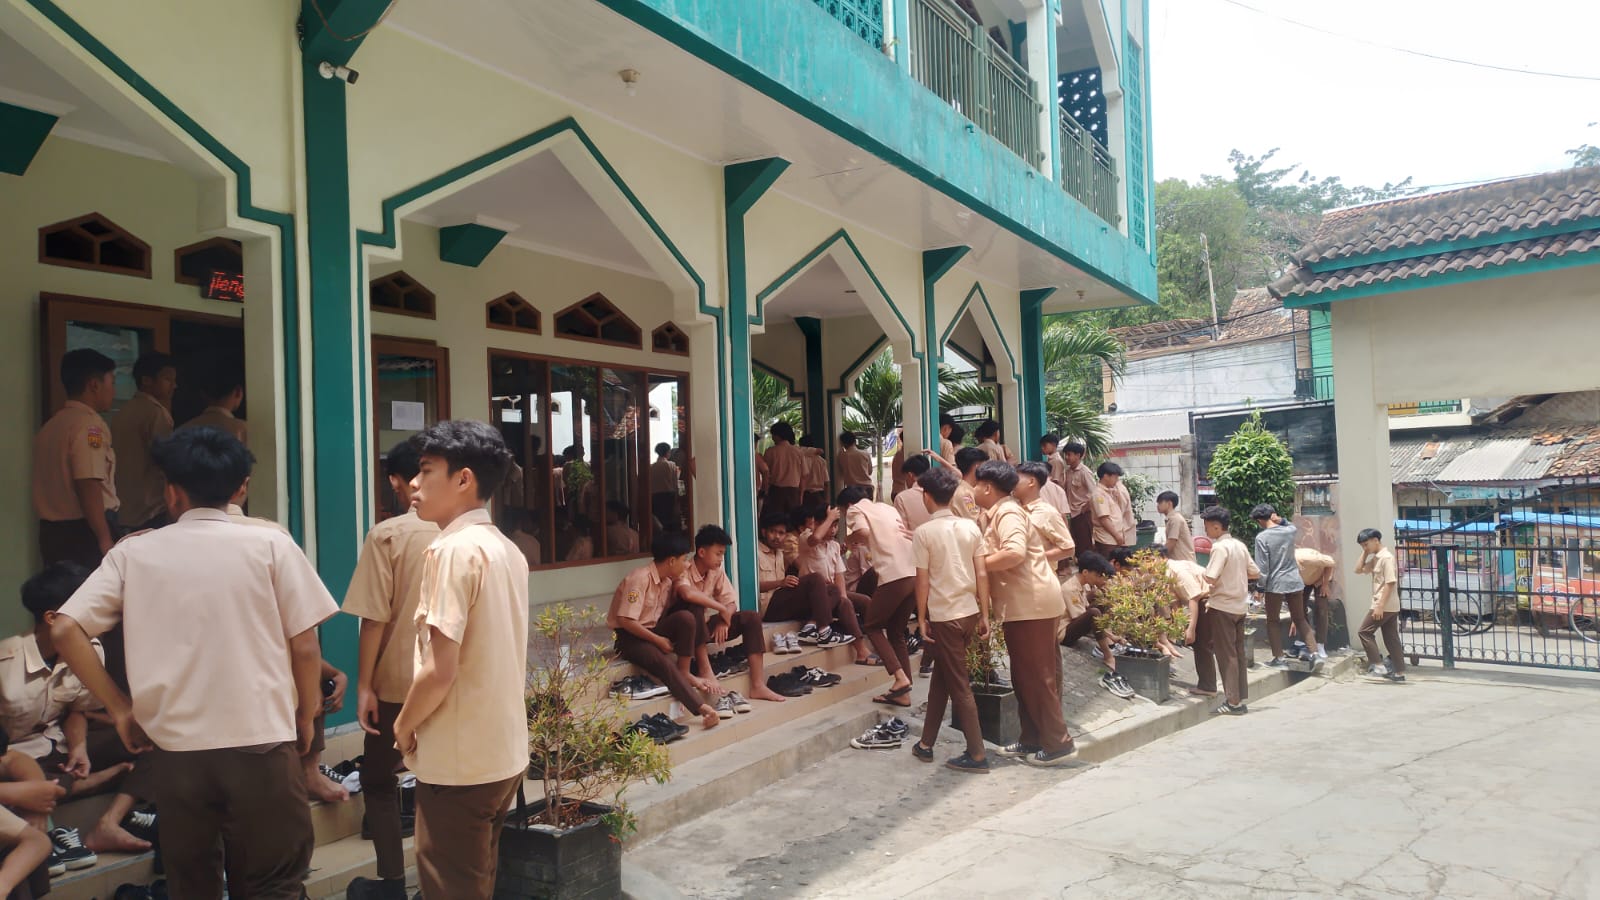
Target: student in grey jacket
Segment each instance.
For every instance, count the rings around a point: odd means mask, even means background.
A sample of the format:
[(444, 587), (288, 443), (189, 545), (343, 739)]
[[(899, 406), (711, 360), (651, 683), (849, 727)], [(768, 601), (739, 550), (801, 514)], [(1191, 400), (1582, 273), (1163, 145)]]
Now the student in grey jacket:
[(1296, 527), (1282, 519), (1271, 504), (1259, 504), (1252, 509), (1251, 517), (1262, 528), (1254, 540), (1254, 561), (1262, 573), (1259, 586), (1266, 598), (1266, 622), (1273, 658), (1267, 665), (1279, 668), (1289, 668), (1284, 652), (1284, 639), (1279, 619), (1283, 605), (1287, 601), (1296, 632), (1307, 645), (1307, 656), (1303, 659), (1316, 671), (1320, 669), (1326, 657), (1319, 646), (1306, 614), (1304, 588), (1295, 555)]

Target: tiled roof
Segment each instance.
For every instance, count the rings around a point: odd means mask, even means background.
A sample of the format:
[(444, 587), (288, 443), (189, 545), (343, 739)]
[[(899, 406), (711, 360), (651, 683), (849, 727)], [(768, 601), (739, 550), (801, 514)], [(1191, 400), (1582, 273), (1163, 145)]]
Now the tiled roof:
[[(1583, 223), (1600, 220), (1600, 168), (1582, 168), (1502, 181), (1428, 195), (1387, 201), (1326, 213), (1311, 241), (1297, 253), (1289, 271), (1269, 287), (1279, 297), (1308, 296), (1339, 289), (1497, 266), (1509, 263), (1553, 257), (1600, 248), (1600, 227), (1585, 229)], [(1339, 262), (1379, 254), (1399, 258), (1339, 269)], [(1449, 249), (1449, 244), (1472, 243), (1469, 249)], [(1446, 252), (1429, 252), (1430, 246)], [(1562, 233), (1531, 236), (1552, 231)]]
[(1209, 340), (1209, 334), (1206, 328), (1209, 324), (1208, 320), (1196, 318), (1179, 319), (1113, 328), (1110, 332), (1125, 344), (1128, 350), (1133, 351), (1178, 346)]
[(1167, 355), (1164, 351), (1199, 348), (1209, 345), (1289, 336), (1297, 329), (1306, 331), (1309, 315), (1304, 311), (1285, 312), (1282, 302), (1264, 287), (1238, 290), (1225, 318), (1222, 322), (1217, 340), (1213, 342), (1209, 319), (1186, 318), (1111, 329), (1112, 334), (1122, 340), (1130, 353), (1142, 357)]

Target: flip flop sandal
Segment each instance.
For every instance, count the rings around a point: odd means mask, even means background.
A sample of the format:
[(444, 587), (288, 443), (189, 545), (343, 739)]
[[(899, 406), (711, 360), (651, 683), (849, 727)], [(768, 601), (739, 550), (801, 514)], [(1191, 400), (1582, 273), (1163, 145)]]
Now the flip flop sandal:
[(858, 660), (854, 662), (855, 665), (860, 666), (881, 667), (882, 663), (881, 659), (875, 656), (870, 656), (865, 660)]
[(885, 692), (884, 696), (894, 698), (908, 695), (912, 689), (912, 685), (908, 685), (904, 687), (890, 690)]
[(887, 695), (880, 695), (872, 698), (872, 702), (895, 707), (908, 708), (911, 706), (909, 699), (902, 703)]

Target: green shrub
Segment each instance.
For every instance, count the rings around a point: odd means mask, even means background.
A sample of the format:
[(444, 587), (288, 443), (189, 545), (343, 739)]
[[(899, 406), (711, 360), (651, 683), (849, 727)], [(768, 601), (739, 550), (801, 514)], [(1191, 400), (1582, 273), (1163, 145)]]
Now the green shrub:
[(1218, 503), (1232, 512), (1231, 532), (1249, 547), (1259, 529), (1248, 516), (1256, 504), (1269, 503), (1287, 520), (1293, 516), (1295, 500), (1292, 457), (1282, 441), (1263, 426), (1260, 413), (1256, 411), (1214, 454), (1208, 474), (1215, 488)]

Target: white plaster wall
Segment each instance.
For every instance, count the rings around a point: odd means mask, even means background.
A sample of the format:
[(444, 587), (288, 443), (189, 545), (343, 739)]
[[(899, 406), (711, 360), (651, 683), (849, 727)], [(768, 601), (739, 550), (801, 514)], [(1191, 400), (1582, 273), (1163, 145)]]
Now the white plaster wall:
[[(1175, 446), (1121, 448), (1112, 452), (1111, 458), (1123, 468), (1125, 473), (1138, 473), (1148, 475), (1156, 480), (1159, 486), (1158, 493), (1166, 489), (1181, 493), (1181, 451)], [(1153, 495), (1140, 509), (1134, 510), (1139, 520), (1153, 520), (1160, 528), (1163, 520), (1157, 511)]]

